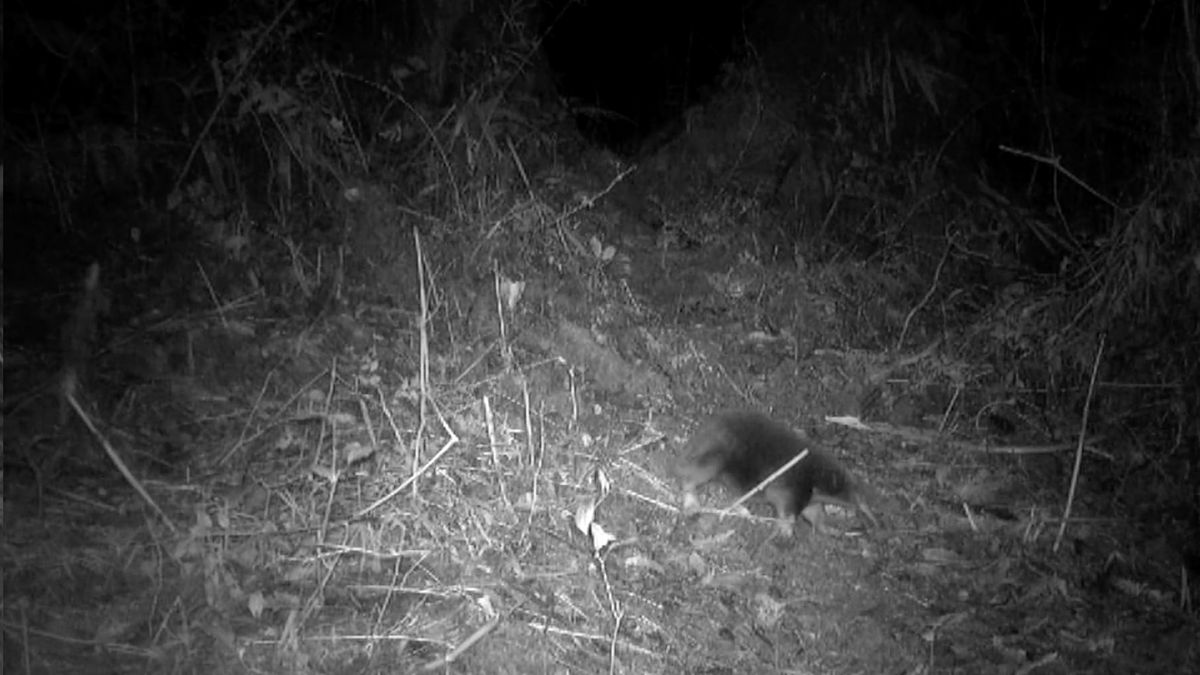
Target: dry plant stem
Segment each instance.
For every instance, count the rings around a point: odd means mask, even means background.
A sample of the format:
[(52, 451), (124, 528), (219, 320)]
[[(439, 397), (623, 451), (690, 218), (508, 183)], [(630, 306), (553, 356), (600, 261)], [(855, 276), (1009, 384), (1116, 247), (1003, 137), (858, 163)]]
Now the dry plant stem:
[(219, 458), (217, 464), (220, 465), (225, 463), (228, 459), (245, 445), (250, 424), (259, 408), (270, 380), (276, 369), (272, 369), (266, 376), (250, 412), (247, 416), (240, 433), (238, 441)]
[(400, 430), (395, 420), (393, 413), (388, 404), (383, 391), (380, 386), (376, 390), (380, 400), (381, 407), (388, 422), (400, 452), (403, 453), (405, 449), (405, 444)]
[(1187, 37), (1186, 43), (1188, 47), (1187, 53), (1193, 81), (1193, 91), (1200, 90), (1200, 54), (1198, 54), (1198, 42), (1196, 32), (1196, 23), (1191, 11), (1193, 3), (1189, 0), (1184, 0), (1180, 3), (1184, 19), (1183, 23)]
[[(437, 151), (452, 187), (452, 192), (456, 205), (456, 215), (461, 218), (465, 218), (465, 209), (463, 205), (461, 192), (444, 147), (439, 141), (436, 133), (422, 114), (400, 94), (378, 83), (338, 69), (331, 69), (330, 72), (377, 90), (401, 103), (420, 123), (429, 138), (432, 145)], [(433, 220), (428, 216), (402, 207), (404, 211), (420, 217)], [(439, 126), (455, 112), (452, 107), (443, 117)]]
[(77, 401), (73, 392), (67, 392), (65, 398), (70, 406), (92, 434), (101, 444), (110, 459), (125, 479), (168, 527), (173, 534), (177, 534), (179, 530), (169, 517), (152, 498), (132, 473), (108, 441), (99, 430)]
[[(529, 512), (520, 539), (522, 546), (526, 543), (528, 535), (531, 530), (533, 517), (536, 512), (537, 498), (537, 488), (542, 468), (542, 461), (544, 457), (544, 426), (539, 439), (542, 450), (535, 459), (532, 439), (533, 435), (532, 424), (529, 407), (529, 394), (526, 380), (522, 379), (523, 387), (523, 396), (525, 408), (525, 422), (527, 442), (530, 453), (530, 465), (534, 467), (533, 477), (531, 482)], [(544, 425), (544, 416), (540, 416), (542, 420)]]
[(572, 431), (578, 423), (579, 411), (579, 403), (574, 368), (568, 367), (569, 384), (570, 388), (572, 406), (571, 429)]
[[(979, 449), (979, 451), (986, 454), (1017, 455), (1050, 454), (1079, 447), (1080, 441), (1039, 446), (1027, 446), (1017, 445), (997, 446)], [(1082, 439), (1082, 448), (1099, 455), (1105, 454), (1089, 447), (1103, 440), (1104, 436), (1098, 435)]]
[(218, 316), (224, 329), (228, 330), (228, 322), (221, 303), (202, 264), (198, 260), (196, 265)]
[(289, 0), (274, 17), (269, 25), (262, 32), (252, 49), (245, 57), (239, 69), (231, 80), (222, 88), (220, 96), (194, 143), (177, 177), (170, 194), (176, 194), (189, 173), (191, 165), (215, 122), (220, 111), (248, 69), (258, 52), (277, 27), (284, 16), (290, 11), (296, 0)]
[(506, 144), (514, 163), (518, 169), (520, 175), (529, 195), (531, 201), (535, 203), (537, 199), (533, 190), (525, 168), (522, 163), (512, 141), (511, 137), (505, 137)]
[(415, 504), (419, 497), (418, 483), (415, 479), (418, 475), (417, 468), (420, 463), (420, 453), (423, 446), (423, 439), (426, 426), (426, 405), (428, 401), (429, 365), (428, 320), (428, 311), (427, 292), (425, 284), (425, 263), (419, 230), (414, 226), (413, 233), (416, 256), (420, 304), (419, 341), (419, 377), (420, 397), (418, 430), (413, 445), (413, 465), (412, 496)]
[[(384, 599), (376, 613), (372, 634), (378, 635), (381, 631), (382, 622), (387, 612), (396, 589), (404, 583), (400, 579), (401, 574), (400, 567), (403, 557), (397, 556), (393, 562), (393, 571), (390, 582), (387, 584), (387, 588)], [(416, 566), (410, 566), (411, 569)]]
[(615, 675), (616, 671), (616, 652), (621, 626), (624, 616), (624, 612), (616, 608), (614, 625), (609, 645), (609, 673)]
[[(884, 423), (872, 423), (852, 426), (857, 430), (874, 434), (885, 435), (915, 444), (939, 443), (949, 448), (980, 454), (1036, 454), (1058, 452), (1075, 447), (1075, 443), (1043, 446), (997, 446), (993, 447), (944, 437), (938, 432)], [(1083, 440), (1085, 450), (1095, 455), (1108, 456), (1091, 445), (1105, 438), (1102, 436), (1092, 436)], [(838, 423), (836, 419), (827, 417), (827, 421)]]
[(1064, 512), (1052, 550), (1057, 553), (1065, 533), (1077, 487), (1090, 412), (1090, 408), (1094, 397), (1099, 365), (1105, 348), (1106, 335), (1102, 334), (1094, 360), (1089, 384), (1089, 388), (1080, 425), (1079, 438), (1069, 492)]
[(443, 657), (427, 664), (421, 668), (421, 672), (429, 672), (447, 667), (461, 656), (469, 649), (494, 630), (501, 620), (501, 615), (498, 613), (485, 624), (475, 631), (460, 644)]
[(817, 234), (822, 235), (828, 231), (829, 224), (839, 205), (843, 195), (842, 191), (839, 190), (835, 196), (834, 200), (824, 217)]
[(513, 354), (507, 338), (507, 328), (505, 318), (504, 305), (500, 285), (500, 277), (498, 269), (498, 262), (493, 259), (493, 287), (496, 304), (501, 355), (506, 370), (511, 369), (513, 362)]
[(430, 460), (415, 470), (413, 474), (398, 486), (368, 506), (360, 510), (353, 515), (353, 519), (361, 519), (402, 492), (423, 475), (433, 466), (460, 440), (454, 435), (438, 451)]
[(336, 489), (339, 482), (336, 425), (328, 423), (337, 377), (337, 358), (335, 355), (331, 362), (329, 384), (322, 414), (321, 429), (317, 445), (317, 451), (314, 456), (314, 463), (319, 464), (320, 449), (323, 445), (326, 427), (330, 430), (330, 458), (329, 462), (330, 474), (333, 478), (329, 485), (327, 501), (318, 535), (318, 543), (324, 544)]
[(629, 174), (638, 168), (635, 164), (621, 170), (610, 182), (606, 187), (597, 193), (586, 197), (578, 204), (564, 212), (552, 223), (552, 227), (559, 231), (560, 238), (562, 239), (563, 233), (560, 227), (564, 221), (583, 210), (591, 208), (599, 199), (606, 195)]
[[(318, 600), (324, 596), (324, 591), (337, 568), (338, 564), (342, 558), (342, 554), (336, 554), (326, 572), (318, 581), (317, 587), (313, 591), (296, 621), (293, 625), (297, 639), (301, 629), (309, 619), (324, 603)], [(319, 570), (319, 565), (315, 565), (315, 570)], [(350, 536), (347, 530), (346, 537)]]
[(372, 633), (377, 637), (380, 633), (380, 627), (387, 613), (391, 601), (395, 593), (406, 587), (408, 578), (415, 570), (420, 569), (424, 561), (432, 553), (428, 551), (421, 554), (420, 558), (413, 564), (408, 566), (397, 584), (395, 580), (399, 575), (400, 564), (406, 558), (402, 556), (397, 556), (394, 563), (393, 582), (388, 585), (385, 599), (378, 612)]
[[(254, 413), (258, 408), (265, 393), (270, 376), (279, 368), (274, 368), (265, 380), (254, 407), (248, 417), (241, 436), (236, 444), (222, 455), (218, 461), (218, 465), (225, 463), (235, 453), (243, 447), (264, 435), (273, 425), (268, 423), (259, 431), (248, 437), (244, 435), (254, 417)], [(298, 389), (280, 409), (282, 411), (290, 409), (299, 397), (327, 373), (323, 371), (317, 374)]]
[(809, 454), (809, 450), (805, 449), (750, 490), (729, 506), (722, 510), (721, 515), (726, 516), (749, 499), (760, 492), (773, 481), (805, 458)]
[[(755, 404), (746, 390), (739, 386), (739, 385), (735, 379), (731, 377), (723, 365), (718, 363), (715, 365), (730, 386), (738, 395), (742, 399), (752, 406)], [(694, 352), (697, 356), (699, 354)]]
[[(328, 80), (329, 89), (337, 101), (342, 113), (346, 118), (351, 116), (347, 105), (343, 98), (341, 90), (337, 85), (333, 77), (336, 73), (332, 71), (328, 64), (323, 64), (320, 70), (323, 77)], [(367, 158), (366, 153), (359, 139), (358, 134), (351, 133), (347, 134), (352, 142), (357, 154), (361, 169), (367, 173), (370, 169), (370, 164)]]
[(1056, 157), (1047, 157), (1001, 144), (998, 146), (1000, 150), (1038, 162), (1046, 164), (1069, 179), (1083, 189), (1113, 209), (1120, 209), (1118, 205), (1108, 198), (1104, 196), (1070, 171), (1062, 166), (1060, 158)]
[(60, 232), (66, 233), (74, 230), (73, 219), (69, 208), (65, 206), (66, 198), (61, 187), (52, 163), (49, 159), (52, 155), (46, 142), (45, 134), (41, 122), (41, 115), (34, 113), (33, 120), (35, 125), (38, 144), (37, 150), (47, 165), (45, 173), (53, 195), (53, 200), (60, 225)]
[(949, 254), (951, 250), (951, 246), (947, 245), (935, 271), (934, 276), (925, 295), (906, 315), (901, 333), (896, 343), (895, 348), (897, 354), (902, 347), (912, 321), (914, 317), (930, 300), (938, 287), (941, 274), (948, 259)]
[(479, 354), (453, 381), (454, 384), (458, 384), (479, 365), (498, 344), (499, 340), (491, 342), (485, 349), (481, 350)]
[(358, 396), (357, 401), (360, 411), (360, 415), (366, 428), (371, 448), (373, 453), (379, 450), (378, 438), (376, 434), (372, 420), (364, 398)]
[(974, 518), (972, 509), (965, 501), (962, 505), (963, 510), (972, 532), (978, 532), (979, 528)]
[[(525, 624), (530, 628), (541, 633), (557, 635), (579, 640), (611, 642), (611, 636), (598, 635), (571, 630), (552, 625), (546, 619), (528, 620)], [(637, 644), (626, 641), (619, 641), (623, 648), (628, 651), (650, 657), (657, 657), (662, 655)]]
[(489, 446), (496, 477), (502, 499), (507, 509), (512, 510), (512, 505), (507, 495), (506, 487), (502, 468), (497, 449), (498, 444), (495, 432), (495, 425), (494, 414), (490, 404), (490, 399), (486, 394), (483, 398), (483, 406), (485, 414), (485, 420), (488, 432)]
[(938, 431), (939, 434), (944, 433), (951, 418), (951, 415), (962, 393), (963, 388), (961, 385), (956, 387), (951, 400), (946, 407), (939, 424)]
[(532, 425), (531, 404), (527, 378), (521, 377), (522, 393), (522, 400), (524, 412), (524, 424), (526, 435), (526, 448), (528, 453), (529, 465), (533, 466), (536, 461), (534, 443), (534, 437)]
[(431, 398), (429, 403), (433, 406), (433, 410), (444, 432), (450, 439), (450, 443), (458, 443), (460, 439), (455, 433), (452, 427), (446, 420), (439, 406), (437, 405), (436, 400)]

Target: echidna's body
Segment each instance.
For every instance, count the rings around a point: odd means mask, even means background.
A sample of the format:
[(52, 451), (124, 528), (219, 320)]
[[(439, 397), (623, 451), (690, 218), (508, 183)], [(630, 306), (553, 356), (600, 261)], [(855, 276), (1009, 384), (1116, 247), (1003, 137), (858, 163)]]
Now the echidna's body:
[[(807, 448), (805, 442), (788, 427), (757, 412), (732, 412), (718, 416), (705, 423), (688, 441), (678, 471), (683, 481), (685, 505), (696, 503), (695, 489), (717, 478), (743, 493), (750, 491)], [(858, 509), (877, 527), (877, 521), (864, 501), (860, 485), (832, 456), (809, 446), (809, 454), (764, 488), (764, 496), (775, 508), (779, 519), (789, 530), (797, 515), (801, 514), (817, 528), (821, 528), (822, 502)]]

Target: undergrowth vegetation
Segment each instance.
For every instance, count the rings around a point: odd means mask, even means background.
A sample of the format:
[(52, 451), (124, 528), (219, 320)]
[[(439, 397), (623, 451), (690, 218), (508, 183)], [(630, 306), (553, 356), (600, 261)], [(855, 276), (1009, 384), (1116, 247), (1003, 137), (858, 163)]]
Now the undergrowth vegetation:
[[(675, 123), (619, 156), (583, 139), (578, 130), (612, 124), (615, 113), (559, 94), (542, 44), (571, 3), (252, 1), (168, 11), (161, 3), (126, 2), (68, 19), (22, 6), (6, 32), (4, 203), (4, 659), (11, 672), (650, 672), (748, 672), (816, 666), (823, 672), (935, 672), (935, 656), (1015, 673), (1047, 654), (1083, 671), (1114, 656), (1151, 665), (1150, 642), (1098, 636), (1058, 600), (1118, 595), (1152, 633), (1196, 664), (1196, 649), (1173, 642), (1196, 626), (1190, 576), (1200, 567), (1200, 197), (1199, 64), (1183, 38), (1109, 74), (1103, 92), (1045, 79), (1072, 64), (1032, 65), (1038, 45), (1010, 39), (982, 60), (965, 47), (978, 26), (940, 23), (889, 3), (765, 3), (703, 97), (667, 101)], [(705, 414), (724, 407), (770, 410), (826, 446), (855, 446), (849, 464), (887, 497), (889, 533), (853, 541), (883, 611), (859, 610), (837, 575), (830, 550), (753, 567), (761, 542), (723, 549), (728, 532), (696, 540), (679, 513), (672, 466), (679, 443)], [(822, 610), (796, 618), (782, 589), (805, 583)], [(724, 630), (721, 616), (753, 613), (753, 629)], [(982, 632), (1011, 619), (1023, 643)], [(762, 657), (743, 630), (781, 648)], [(1064, 647), (1059, 629), (1088, 635)]]

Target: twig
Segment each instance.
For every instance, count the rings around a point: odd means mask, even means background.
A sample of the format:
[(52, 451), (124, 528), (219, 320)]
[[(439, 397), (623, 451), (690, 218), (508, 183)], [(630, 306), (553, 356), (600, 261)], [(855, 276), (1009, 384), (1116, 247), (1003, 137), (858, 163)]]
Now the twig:
[[(332, 73), (375, 89), (401, 103), (420, 124), (429, 138), (432, 145), (437, 151), (447, 175), (455, 201), (456, 213), (459, 217), (465, 218), (465, 208), (462, 201), (462, 195), (454, 171), (444, 147), (439, 141), (435, 132), (423, 114), (418, 110), (401, 94), (376, 82), (352, 74), (339, 69), (329, 69)], [(401, 208), (406, 211), (424, 219), (430, 216)], [(437, 125), (440, 126), (453, 112), (452, 108)]]
[(417, 468), (420, 462), (420, 454), (423, 447), (424, 432), (426, 428), (426, 409), (429, 396), (428, 388), (429, 382), (428, 304), (426, 284), (425, 263), (419, 230), (414, 225), (413, 232), (418, 280), (420, 309), (419, 328), (419, 378), (420, 404), (418, 408), (418, 426), (412, 449), (413, 455), (412, 497), (415, 503), (419, 497), (418, 483), (414, 480), (418, 477)]
[(1097, 191), (1062, 165), (1059, 157), (1049, 157), (1038, 155), (1004, 145), (999, 145), (1000, 150), (1041, 163), (1047, 164), (1107, 205), (1114, 209), (1120, 208), (1117, 204)]
[(609, 675), (616, 675), (616, 652), (621, 626), (625, 613), (614, 596), (606, 566), (601, 550), (594, 549), (593, 554), (600, 570), (606, 592), (610, 612), (614, 619), (613, 629), (609, 643)]
[(223, 453), (216, 463), (219, 465), (223, 464), (245, 444), (248, 430), (253, 419), (260, 406), (271, 378), (275, 371), (273, 368), (265, 377), (261, 388), (240, 432), (238, 441), (224, 453)]
[[(620, 171), (610, 182), (607, 186), (595, 194), (584, 196), (579, 203), (559, 215), (551, 225), (553, 227), (557, 229), (566, 220), (572, 216), (586, 209), (592, 208), (599, 199), (613, 190), (617, 184), (624, 180), (626, 176), (637, 169), (637, 165), (632, 165)], [(562, 230), (558, 233), (562, 236)]]
[(510, 136), (505, 138), (505, 140), (509, 151), (517, 168), (529, 195), (531, 202), (536, 202), (536, 196), (533, 190), (525, 168), (522, 163)]
[(79, 404), (73, 392), (67, 391), (65, 396), (66, 401), (93, 435), (101, 444), (109, 458), (116, 466), (125, 479), (168, 527), (173, 534), (178, 534), (178, 529), (170, 518), (152, 498), (126, 465), (106, 438), (95, 425)]
[(493, 260), (493, 289), (496, 306), (499, 334), (500, 353), (506, 373), (512, 369), (514, 357), (511, 346), (508, 341), (507, 334), (507, 327), (505, 319), (505, 304), (502, 297), (500, 277), (497, 260)]
[(197, 259), (196, 264), (211, 300), (223, 327), (227, 331), (229, 328), (228, 321), (223, 310), (222, 304), (202, 264)]
[(379, 439), (374, 428), (374, 424), (372, 419), (364, 397), (358, 396), (357, 401), (361, 415), (368, 437), (372, 454), (379, 451)]
[(1076, 452), (1073, 472), (1066, 505), (1063, 516), (1052, 550), (1057, 553), (1065, 533), (1077, 487), (1091, 406), (1094, 396), (1099, 364), (1105, 347), (1106, 335), (1102, 333), (1093, 364), (1087, 397), (1080, 425), (1079, 440)]
[(898, 353), (902, 346), (912, 320), (917, 312), (921, 310), (929, 301), (938, 287), (938, 283), (952, 247), (948, 244), (939, 263), (935, 271), (934, 276), (924, 297), (910, 310), (906, 316), (901, 333), (896, 344), (895, 349)]
[(377, 386), (376, 390), (379, 396), (382, 409), (390, 427), (399, 449), (402, 454), (405, 450), (405, 444), (400, 430), (395, 420), (394, 415), (388, 403), (382, 387)]
[(322, 415), (321, 430), (319, 434), (316, 451), (314, 455), (314, 464), (318, 461), (326, 427), (330, 430), (330, 456), (329, 473), (330, 479), (326, 506), (318, 536), (318, 542), (324, 544), (337, 486), (339, 482), (337, 440), (336, 434), (337, 425), (328, 422), (337, 379), (337, 359), (336, 354), (331, 361), (329, 385)]
[[(1072, 449), (1079, 446), (1080, 441), (1055, 444), (1043, 445), (1011, 445), (980, 448), (978, 451), (986, 454), (1005, 455), (1023, 455), (1050, 454)], [(1103, 436), (1098, 435), (1082, 439), (1082, 447), (1085, 449), (1103, 440)], [(1105, 454), (1098, 451), (1093, 451), (1097, 454)]]
[[(532, 629), (542, 633), (557, 635), (583, 640), (611, 642), (611, 636), (599, 635), (561, 628), (551, 624), (544, 619), (528, 620), (527, 625)], [(621, 645), (628, 650), (649, 657), (660, 657), (661, 655), (656, 652), (626, 640), (620, 640)]]
[(460, 644), (443, 657), (426, 664), (421, 668), (421, 672), (429, 672), (446, 668), (464, 653), (490, 633), (497, 627), (502, 617), (498, 612), (485, 624), (475, 631)]
[[(234, 454), (243, 447), (259, 438), (274, 426), (270, 421), (258, 431), (248, 437), (245, 434), (265, 394), (270, 375), (269, 373), (259, 393), (259, 397), (256, 401), (254, 406), (248, 415), (241, 435), (237, 443), (222, 455), (218, 461), (218, 465), (225, 463)], [(308, 391), (309, 387), (324, 376), (327, 372), (323, 371), (316, 375), (298, 389), (286, 403), (278, 409), (285, 412), (302, 395)], [(281, 413), (274, 416), (278, 419)], [(270, 372), (274, 372), (279, 368), (275, 368)]]
[(380, 506), (393, 498), (414, 483), (433, 466), (460, 440), (456, 437), (452, 437), (428, 462), (416, 469), (412, 475), (391, 491), (368, 506), (360, 510), (353, 515), (353, 519), (361, 519)]
[(286, 14), (290, 11), (296, 0), (289, 0), (285, 6), (278, 12), (267, 27), (261, 34), (258, 40), (244, 59), (239, 69), (229, 83), (223, 87), (219, 98), (196, 139), (183, 165), (169, 194), (173, 195), (177, 194), (190, 169), (192, 162), (215, 122), (220, 111), (248, 69), (258, 52)]
[(733, 510), (761, 491), (773, 481), (808, 456), (809, 450), (805, 449), (785, 464), (721, 512), (722, 516), (728, 515)]
[(538, 495), (537, 488), (545, 454), (545, 439), (544, 416), (539, 414), (542, 425), (538, 438), (540, 450), (535, 459), (535, 450), (533, 444), (533, 432), (530, 408), (530, 399), (527, 379), (522, 376), (523, 400), (525, 412), (526, 441), (530, 456), (530, 465), (535, 468), (531, 482), (529, 511), (525, 526), (521, 534), (520, 542), (523, 548), (532, 527), (532, 521), (536, 511)]
[(502, 499), (507, 509), (512, 510), (512, 505), (507, 495), (503, 473), (497, 449), (498, 442), (496, 436), (494, 414), (490, 404), (490, 399), (486, 394), (483, 398), (483, 405), (491, 455), (497, 481)]

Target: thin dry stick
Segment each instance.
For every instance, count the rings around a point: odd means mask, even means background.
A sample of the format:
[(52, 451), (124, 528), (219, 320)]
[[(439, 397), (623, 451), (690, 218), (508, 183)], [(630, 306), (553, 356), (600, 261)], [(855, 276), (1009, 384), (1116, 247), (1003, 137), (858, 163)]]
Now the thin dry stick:
[(592, 208), (596, 202), (614, 189), (628, 175), (637, 169), (637, 165), (631, 165), (620, 171), (605, 188), (592, 195), (585, 195), (576, 205), (560, 214), (550, 225), (558, 231), (561, 239), (564, 233), (559, 226), (569, 218), (583, 210)]
[(1114, 209), (1120, 208), (1114, 201), (1103, 195), (1069, 170), (1063, 166), (1059, 157), (1047, 157), (1001, 144), (998, 146), (1000, 150), (1041, 163), (1047, 164), (1102, 202)]
[(616, 651), (621, 627), (625, 613), (623, 609), (615, 598), (611, 586), (604, 559), (599, 550), (595, 550), (594, 555), (600, 569), (606, 591), (610, 612), (614, 618), (614, 623), (609, 645), (609, 674), (616, 674)]
[(1052, 550), (1057, 553), (1061, 544), (1070, 515), (1075, 494), (1082, 461), (1083, 452), (1087, 437), (1087, 430), (1091, 404), (1094, 396), (1099, 364), (1105, 347), (1106, 335), (1102, 334), (1094, 360), (1085, 406), (1082, 417), (1072, 477), (1066, 506)]
[(522, 375), (521, 379), (524, 414), (524, 422), (526, 433), (526, 448), (529, 454), (530, 465), (534, 465), (535, 457), (534, 438), (533, 433), (531, 413), (531, 403), (528, 385), (528, 380)]
[(442, 427), (443, 431), (449, 438), (448, 444), (452, 445), (457, 443), (461, 440), (454, 431), (453, 427), (448, 423), (436, 402), (436, 399), (430, 398), (430, 405), (433, 406), (433, 411)]
[(572, 415), (570, 421), (570, 429), (573, 431), (578, 422), (579, 416), (579, 404), (577, 386), (575, 375), (575, 371), (573, 367), (568, 366), (567, 370), (569, 378), (569, 382), (572, 406)]
[(920, 311), (929, 301), (938, 287), (940, 277), (952, 247), (948, 244), (938, 265), (935, 271), (934, 276), (925, 295), (908, 313), (905, 319), (901, 333), (896, 343), (895, 349), (898, 354), (902, 346), (910, 325), (916, 313)]
[(314, 455), (314, 463), (319, 457), (321, 445), (322, 447), (326, 426), (330, 431), (330, 462), (329, 466), (331, 479), (329, 483), (329, 491), (327, 497), (327, 501), (318, 537), (318, 542), (324, 544), (337, 486), (338, 478), (337, 425), (328, 423), (337, 377), (337, 359), (336, 354), (331, 361), (329, 385), (326, 396), (319, 437), (317, 445), (317, 451)]
[(624, 615), (624, 610), (618, 612), (614, 623), (614, 627), (610, 641), (610, 647), (609, 652), (610, 664), (609, 671), (611, 675), (617, 673), (616, 666), (616, 653), (620, 630)]
[[(297, 638), (301, 630), (314, 613), (323, 607), (326, 595), (325, 591), (340, 562), (344, 555), (339, 553), (334, 555), (325, 574), (320, 577), (316, 587), (310, 595), (304, 606), (296, 616), (296, 620), (293, 624)], [(347, 529), (343, 535), (346, 539), (351, 535)], [(319, 564), (314, 564), (314, 572), (319, 572)], [(289, 649), (297, 645), (288, 644)], [(281, 636), (281, 645), (284, 640)]]
[(391, 491), (368, 506), (360, 510), (353, 515), (353, 519), (361, 519), (380, 506), (393, 498), (414, 483), (433, 466), (458, 442), (459, 438), (451, 438), (428, 462), (416, 469), (412, 475)]
[(513, 353), (507, 339), (507, 329), (505, 317), (504, 303), (502, 297), (500, 285), (500, 277), (498, 269), (498, 262), (493, 259), (493, 285), (494, 295), (496, 302), (499, 331), (500, 349), (501, 356), (506, 371), (511, 370), (513, 363)]
[(383, 602), (379, 606), (371, 632), (373, 634), (380, 634), (382, 631), (382, 624), (387, 611), (390, 609), (391, 602), (400, 578), (401, 568), (401, 564), (405, 559), (401, 556), (397, 556), (394, 560), (392, 573), (390, 583), (387, 584), (387, 588)]
[(963, 389), (964, 388), (960, 385), (956, 387), (951, 400), (948, 404), (945, 409), (938, 427), (938, 434), (944, 433), (949, 422), (951, 414), (954, 409)]
[(374, 425), (367, 406), (365, 398), (361, 397), (357, 397), (357, 402), (360, 409), (360, 414), (364, 423), (368, 436), (372, 453), (378, 452), (379, 448), (379, 440), (374, 429)]
[(543, 423), (539, 437), (540, 453), (537, 453), (536, 460), (533, 445), (533, 431), (530, 413), (530, 399), (526, 380), (522, 378), (527, 443), (530, 454), (530, 464), (535, 467), (531, 484), (529, 512), (524, 529), (521, 534), (521, 544), (524, 545), (532, 526), (532, 522), (536, 509), (538, 496), (537, 488), (545, 454), (545, 438), (544, 415), (539, 416)]
[(502, 616), (498, 613), (485, 624), (475, 631), (460, 644), (443, 657), (424, 665), (420, 670), (424, 673), (442, 669), (448, 666), (495, 629), (501, 620)]
[(525, 168), (522, 163), (513, 143), (511, 137), (506, 137), (506, 144), (514, 163), (517, 168), (529, 195), (531, 202), (536, 202), (537, 198), (533, 190)]
[[(550, 624), (547, 619), (527, 619), (526, 624), (532, 629), (541, 633), (564, 636), (574, 639), (609, 643), (612, 639), (611, 636), (588, 633), (563, 628)], [(622, 647), (629, 651), (649, 657), (661, 657), (661, 654), (626, 640), (619, 640)]]
[(174, 535), (178, 533), (178, 528), (168, 516), (151, 497), (142, 485), (132, 473), (108, 441), (99, 430), (77, 401), (73, 392), (66, 392), (65, 399), (93, 435), (101, 444), (109, 458), (116, 466), (125, 479), (168, 527)]
[(419, 376), (420, 398), (418, 431), (413, 446), (413, 464), (412, 497), (415, 503), (419, 497), (418, 485), (416, 480), (421, 450), (423, 446), (423, 437), (426, 426), (426, 410), (428, 401), (429, 367), (428, 310), (427, 291), (425, 283), (425, 263), (419, 231), (414, 225), (413, 230), (419, 288), (420, 307), (419, 332)]
[(496, 436), (494, 415), (490, 403), (490, 399), (486, 394), (483, 398), (483, 404), (485, 415), (485, 419), (488, 433), (489, 445), (493, 464), (502, 499), (507, 509), (512, 510), (512, 505), (507, 495), (504, 477), (497, 449), (498, 443)]
[(794, 457), (792, 459), (761, 482), (728, 507), (720, 512), (721, 517), (726, 516), (749, 499), (763, 490), (770, 483), (808, 456), (809, 450), (805, 449)]
[(390, 427), (400, 452), (403, 453), (405, 448), (405, 444), (400, 430), (396, 422), (392, 411), (387, 401), (382, 388), (377, 386), (376, 388), (380, 401), (382, 409)]
[(221, 95), (197, 137), (169, 194), (177, 194), (184, 181), (196, 156), (213, 125), (220, 111), (233, 92), (239, 89), (238, 85), (260, 49), (279, 24), (283, 17), (290, 11), (296, 0), (291, 0), (276, 14), (272, 21), (262, 32), (258, 40), (244, 59), (239, 69), (231, 80), (222, 88)]
[(222, 303), (216, 292), (206, 271), (201, 263), (198, 260), (196, 263), (197, 267), (223, 328), (229, 330), (228, 321)]
[[(394, 565), (393, 581), (387, 587), (384, 601), (381, 604), (377, 613), (375, 624), (372, 630), (372, 634), (376, 642), (385, 633), (381, 627), (384, 619), (388, 614), (393, 597), (403, 593), (410, 575), (416, 570), (421, 570), (424, 562), (432, 552), (426, 551), (421, 554), (419, 559), (412, 565), (408, 565), (402, 576), (397, 580), (401, 563), (406, 560), (406, 556), (397, 556)], [(389, 631), (389, 635), (393, 634)]]
[[(455, 213), (461, 217), (465, 217), (465, 208), (462, 202), (462, 192), (459, 187), (457, 179), (445, 148), (438, 138), (437, 134), (424, 115), (399, 93), (374, 81), (337, 69), (331, 69), (329, 72), (354, 81), (377, 90), (401, 103), (421, 125), (429, 138), (432, 145), (437, 151), (451, 186), (451, 190), (455, 200), (456, 209)], [(435, 126), (439, 127), (453, 115), (455, 111), (452, 107)], [(423, 218), (432, 219), (430, 217), (412, 210), (401, 208), (405, 211)]]
[[(241, 434), (237, 443), (222, 455), (217, 464), (222, 464), (229, 460), (237, 451), (264, 435), (269, 429), (273, 428), (273, 422), (268, 422), (258, 431), (247, 437), (246, 433), (264, 397), (270, 375), (279, 369), (275, 367), (265, 380), (253, 407), (248, 415)], [(284, 411), (289, 410), (294, 402), (302, 395), (318, 380), (325, 376), (326, 372), (322, 371), (316, 375), (299, 388), (279, 410)], [(278, 419), (282, 413), (277, 413), (274, 417)]]
[(275, 371), (274, 367), (265, 377), (262, 386), (240, 432), (238, 441), (224, 453), (218, 460), (217, 465), (223, 464), (245, 444), (250, 425), (254, 417), (260, 406), (269, 382)]

